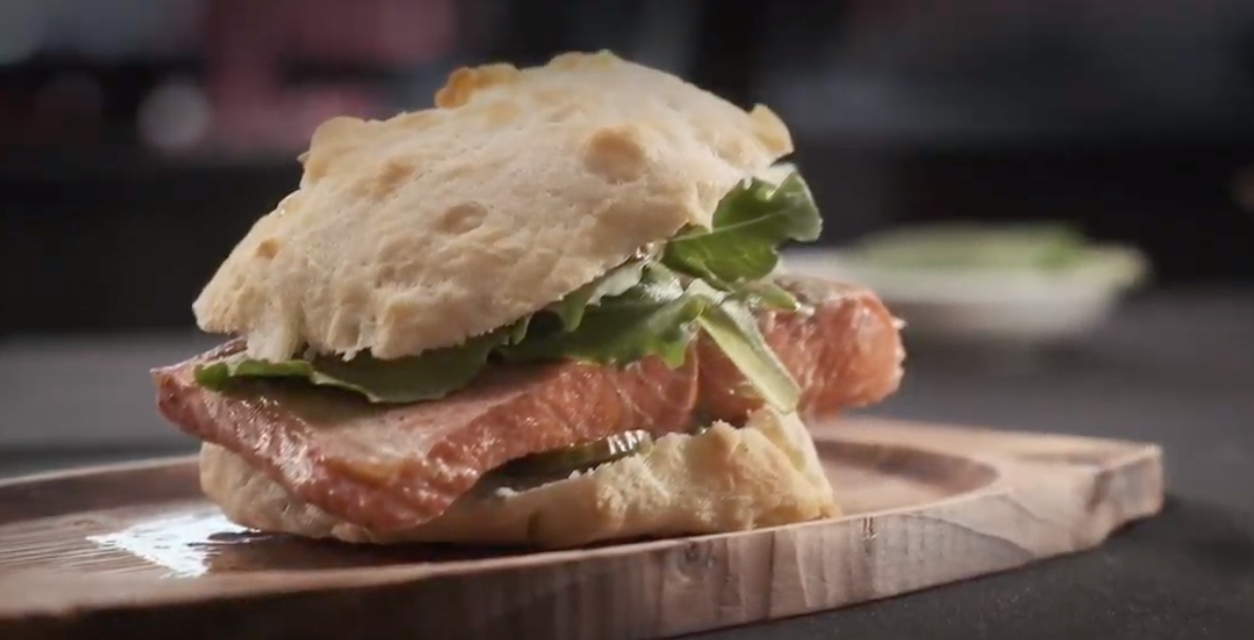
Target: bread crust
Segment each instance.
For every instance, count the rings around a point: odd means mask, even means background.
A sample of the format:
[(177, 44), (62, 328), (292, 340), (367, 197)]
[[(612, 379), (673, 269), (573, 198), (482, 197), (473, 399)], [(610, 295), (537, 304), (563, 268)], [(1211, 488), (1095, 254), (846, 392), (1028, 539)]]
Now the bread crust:
[(539, 67), (521, 69), (501, 64), (459, 69), (436, 95), (436, 107), (375, 122), (340, 116), (320, 125), (302, 159), (304, 172), (298, 189), (253, 225), (192, 304), (202, 330), (245, 336), (252, 357), (284, 360), (304, 348), (350, 356), (367, 351), (380, 358), (394, 358), (453, 345), (516, 321), (587, 283), (650, 243), (665, 240), (685, 224), (708, 225), (717, 202), (740, 179), (763, 172), (793, 148), (787, 127), (766, 106), (743, 110), (674, 76), (602, 53), (566, 53)]
[(289, 495), (281, 486), (228, 450), (206, 443), (201, 452), (201, 481), (203, 490), (234, 523), (259, 530), (362, 543), (442, 542), (562, 548), (615, 540), (727, 532), (794, 523), (839, 515), (840, 511), (810, 435), (796, 414), (781, 415), (765, 408), (754, 413), (743, 429), (718, 422), (700, 435), (672, 434), (658, 439), (649, 451), (597, 467), (590, 471), (521, 492), (484, 487), (461, 498), (442, 516), (411, 530), (381, 534), (338, 519)]

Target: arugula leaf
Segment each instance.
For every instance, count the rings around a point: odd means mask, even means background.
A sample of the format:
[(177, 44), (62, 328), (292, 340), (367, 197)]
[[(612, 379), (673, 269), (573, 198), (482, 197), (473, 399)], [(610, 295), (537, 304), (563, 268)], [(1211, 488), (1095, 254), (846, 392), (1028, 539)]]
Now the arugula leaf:
[(239, 378), (300, 378), (314, 385), (334, 387), (357, 393), (376, 403), (410, 403), (441, 398), (468, 385), (485, 366), (490, 353), (496, 348), (519, 340), (526, 329), (525, 321), (516, 325), (473, 339), (457, 347), (433, 350), (417, 356), (392, 360), (378, 360), (364, 353), (348, 361), (329, 356), (318, 356), (311, 359), (292, 359), (275, 362), (253, 359), (241, 353), (197, 368), (194, 373), (197, 382), (203, 386), (218, 391), (226, 389), (232, 380)]
[(607, 364), (628, 363), (649, 355), (658, 355), (672, 368), (682, 365), (691, 342), (698, 330), (703, 330), (724, 352), (764, 400), (783, 411), (795, 410), (800, 392), (796, 383), (765, 341), (751, 312), (744, 303), (698, 279), (685, 286), (680, 278), (661, 265), (647, 265), (640, 284), (618, 297), (605, 300), (601, 305), (588, 308), (578, 330), (558, 332), (501, 349), (506, 358), (522, 360), (560, 358), (571, 358)]
[[(799, 402), (800, 390), (797, 383), (766, 342), (751, 311), (738, 301), (724, 296), (717, 304), (711, 304), (698, 320), (701, 327), (740, 371), (766, 402), (785, 413), (794, 410)], [(704, 283), (695, 280), (692, 288), (699, 294), (716, 300), (720, 294), (712, 289), (701, 291)]]
[(651, 355), (657, 355), (673, 368), (683, 364), (688, 346), (697, 331), (693, 323), (708, 307), (709, 301), (699, 297), (687, 296), (681, 281), (667, 270), (655, 264), (643, 266), (638, 284), (620, 295), (584, 309), (577, 327), (542, 335), (533, 335), (521, 343), (501, 350), (503, 356), (511, 360), (526, 360), (572, 358), (606, 364), (624, 364)]
[(770, 280), (762, 280), (753, 282), (741, 283), (727, 287), (736, 299), (746, 302), (754, 307), (763, 307), (792, 312), (798, 311), (805, 307), (792, 293)]
[(817, 239), (821, 231), (822, 221), (809, 189), (798, 173), (793, 171), (777, 185), (758, 179), (753, 179), (739, 185), (721, 200), (714, 214), (712, 229), (693, 229), (683, 232), (667, 244), (661, 261), (670, 268), (707, 281), (726, 290), (730, 284), (758, 280), (770, 274), (779, 262), (778, 246), (789, 240), (812, 241)]
[(636, 259), (628, 262), (608, 272), (599, 278), (569, 294), (558, 301), (548, 306), (546, 310), (558, 316), (566, 330), (572, 331), (578, 328), (584, 316), (585, 310), (591, 305), (598, 305), (604, 298), (622, 295), (638, 284), (643, 276), (643, 271), (647, 263), (643, 260)]

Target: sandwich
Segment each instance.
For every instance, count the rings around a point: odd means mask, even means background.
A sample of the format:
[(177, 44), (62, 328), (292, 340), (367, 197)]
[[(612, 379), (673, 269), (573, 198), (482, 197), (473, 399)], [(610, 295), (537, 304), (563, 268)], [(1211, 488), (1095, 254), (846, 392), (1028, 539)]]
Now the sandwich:
[(557, 548), (625, 540), (736, 531), (835, 517), (841, 510), (806, 426), (885, 399), (900, 385), (904, 355), (897, 321), (871, 291), (847, 283), (790, 275), (780, 266), (782, 246), (817, 240), (823, 224), (809, 187), (787, 158), (794, 148), (786, 125), (764, 105), (745, 110), (673, 75), (602, 52), (562, 54), (535, 68), (493, 64), (454, 71), (429, 108), (377, 121), (338, 116), (319, 125), (301, 159), (300, 185), (251, 226), (191, 305), (199, 328), (224, 338), (210, 351), (152, 371), (159, 412), (177, 428), (201, 441), (200, 480), (204, 492), (232, 522), (261, 531), (358, 543), (442, 543)]

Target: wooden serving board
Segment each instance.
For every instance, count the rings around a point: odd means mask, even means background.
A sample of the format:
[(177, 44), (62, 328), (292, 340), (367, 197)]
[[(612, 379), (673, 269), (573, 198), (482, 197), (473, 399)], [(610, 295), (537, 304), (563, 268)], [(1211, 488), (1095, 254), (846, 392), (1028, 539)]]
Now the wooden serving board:
[(0, 484), (0, 638), (147, 637), (316, 638), (639, 638), (662, 637), (837, 608), (1021, 566), (1032, 561), (1097, 546), (1120, 525), (1157, 513), (1165, 497), (1160, 449), (1153, 444), (897, 422), (851, 420), (813, 429), (817, 445), (847, 515), (840, 518), (750, 532), (631, 543), (557, 552), (478, 549), (352, 546), (253, 534), (227, 523), (199, 494), (195, 459), (181, 458), (47, 475)]

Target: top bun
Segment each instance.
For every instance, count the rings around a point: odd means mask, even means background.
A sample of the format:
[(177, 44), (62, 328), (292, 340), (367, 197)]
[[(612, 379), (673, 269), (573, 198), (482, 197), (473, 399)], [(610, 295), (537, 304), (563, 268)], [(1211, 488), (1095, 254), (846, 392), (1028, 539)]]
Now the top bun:
[(543, 66), (521, 69), (504, 63), (456, 70), (435, 97), (436, 107), (376, 122), (338, 116), (319, 126), (301, 159), (305, 170), (298, 189), (257, 222), (227, 258), (193, 305), (199, 326), (208, 332), (243, 334), (252, 358), (287, 359), (303, 348), (350, 357), (366, 350), (378, 358), (395, 358), (453, 345), (516, 321), (588, 283), (650, 243), (670, 237), (685, 224), (709, 225), (715, 205), (739, 180), (762, 172), (793, 149), (790, 134), (779, 118), (763, 105), (746, 111), (672, 75), (602, 53), (562, 53)]

